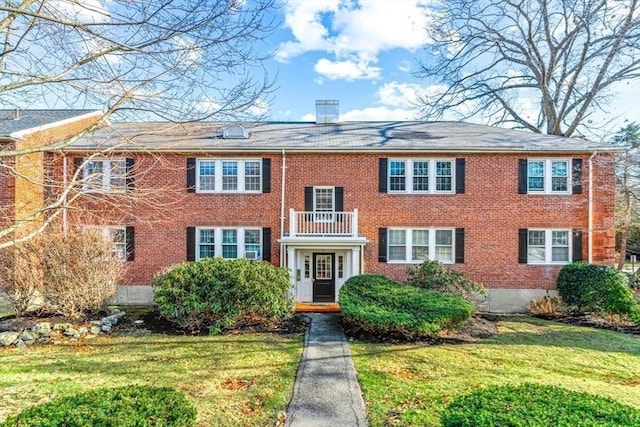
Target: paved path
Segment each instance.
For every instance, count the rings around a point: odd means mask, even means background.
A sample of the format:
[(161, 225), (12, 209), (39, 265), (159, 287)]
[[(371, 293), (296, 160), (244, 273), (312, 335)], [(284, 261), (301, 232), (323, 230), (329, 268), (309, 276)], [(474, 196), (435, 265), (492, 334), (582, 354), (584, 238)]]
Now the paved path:
[(345, 427), (356, 426), (363, 427), (367, 425), (364, 404), (356, 375), (347, 340), (338, 323), (338, 315), (314, 313), (305, 315), (311, 320), (305, 338), (305, 344), (292, 395), (287, 412), (286, 426), (295, 427), (312, 427), (316, 426), (329, 427), (336, 426)]

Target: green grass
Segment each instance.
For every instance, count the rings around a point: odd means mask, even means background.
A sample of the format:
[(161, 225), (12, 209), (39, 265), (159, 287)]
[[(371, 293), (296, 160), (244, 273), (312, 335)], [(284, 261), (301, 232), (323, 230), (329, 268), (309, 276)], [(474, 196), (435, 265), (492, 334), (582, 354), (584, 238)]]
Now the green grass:
[(391, 345), (354, 342), (350, 346), (367, 407), (368, 416), (371, 426), (440, 426), (440, 416), (446, 405), (465, 393), (492, 385), (514, 385), (526, 382), (555, 385), (572, 390), (587, 392), (611, 398), (621, 403), (640, 408), (640, 338), (619, 333), (589, 328), (571, 326), (522, 316), (514, 316), (499, 322), (499, 333), (494, 337), (474, 344), (430, 346), (418, 345)]
[(140, 385), (169, 386), (184, 391), (198, 411), (198, 426), (256, 426), (273, 425), (280, 411), (284, 411), (291, 394), (302, 347), (302, 337), (285, 337), (272, 334), (248, 334), (211, 337), (205, 336), (172, 336), (156, 335), (136, 337), (122, 336), (108, 336), (68, 345), (54, 345), (0, 349), (0, 421), (28, 407), (62, 396), (101, 387), (115, 387), (135, 384)]

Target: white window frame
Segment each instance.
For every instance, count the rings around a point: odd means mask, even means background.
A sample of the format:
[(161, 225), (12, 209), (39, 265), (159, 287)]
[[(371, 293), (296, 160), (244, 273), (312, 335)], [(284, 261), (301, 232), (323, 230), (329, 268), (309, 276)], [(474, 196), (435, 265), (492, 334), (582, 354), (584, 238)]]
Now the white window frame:
[[(538, 265), (564, 265), (572, 262), (573, 250), (573, 237), (571, 229), (558, 229), (554, 228), (550, 229), (536, 228), (529, 228), (527, 231), (527, 264)], [(531, 261), (529, 254), (529, 233), (533, 231), (543, 231), (545, 235), (544, 249), (545, 259), (544, 261)], [(566, 246), (568, 251), (568, 261), (553, 261), (552, 258), (553, 250), (554, 246), (552, 240), (553, 232), (563, 232), (567, 233), (568, 246)]]
[[(127, 234), (125, 226), (103, 226), (87, 225), (80, 228), (88, 232), (92, 231), (101, 235), (104, 241), (114, 245), (111, 251), (120, 261), (126, 261), (127, 257)], [(117, 243), (113, 241), (113, 236), (112, 232), (117, 230), (121, 231), (125, 241)]]
[[(444, 264), (454, 264), (456, 251), (455, 242), (455, 228), (443, 227), (391, 227), (387, 229), (387, 263), (411, 264), (421, 263), (426, 260), (413, 260), (413, 231), (419, 230), (422, 231), (428, 231), (428, 260), (435, 260), (436, 246), (443, 246), (441, 245), (436, 245), (436, 231), (446, 231), (451, 233), (451, 258), (447, 260), (437, 259), (440, 262)], [(396, 245), (390, 245), (390, 231), (405, 231), (405, 257), (401, 260), (392, 260), (390, 256), (390, 246), (398, 246)]]
[[(527, 194), (557, 195), (561, 194), (563, 195), (572, 194), (572, 160), (569, 158), (527, 158)], [(565, 162), (567, 165), (567, 189), (563, 191), (552, 191), (552, 164), (555, 162)], [(531, 189), (529, 185), (529, 164), (533, 162), (543, 162), (543, 190)]]
[(258, 230), (259, 243), (252, 243), (251, 246), (258, 246), (259, 248), (256, 259), (258, 260), (262, 259), (263, 235), (263, 229), (260, 227), (232, 227), (202, 226), (196, 228), (195, 244), (196, 260), (204, 259), (201, 256), (201, 230), (214, 230), (214, 256), (223, 256), (223, 230), (236, 230), (236, 258), (225, 258), (228, 259), (233, 259), (244, 258), (246, 250), (245, 233), (249, 230)]
[[(109, 159), (99, 158), (92, 158), (85, 161), (82, 172), (83, 182), (83, 191), (90, 193), (114, 193), (125, 192), (127, 187), (126, 181), (127, 177), (127, 171), (126, 158)], [(90, 164), (99, 162), (102, 166), (102, 173), (100, 183), (96, 186), (92, 186), (91, 183)], [(121, 175), (114, 175), (113, 171), (120, 163), (124, 173)], [(112, 183), (113, 179), (122, 179), (122, 185), (116, 185)]]
[[(196, 193), (221, 193), (225, 194), (248, 193), (262, 193), (262, 180), (264, 172), (262, 168), (262, 159), (258, 158), (244, 158), (240, 159), (232, 158), (198, 158), (196, 161)], [(223, 162), (237, 162), (237, 184), (236, 189), (226, 190), (223, 189), (223, 172), (222, 168)], [(214, 189), (201, 189), (200, 180), (200, 166), (201, 162), (214, 162)], [(246, 190), (245, 167), (247, 162), (258, 162), (260, 173), (258, 177), (259, 181), (259, 188), (254, 190)], [(250, 176), (255, 178), (255, 175)]]
[[(392, 194), (455, 194), (456, 163), (454, 158), (389, 158), (387, 169), (387, 193)], [(414, 162), (428, 162), (428, 190), (414, 190), (413, 180), (414, 176)], [(437, 190), (436, 180), (437, 182), (436, 169), (437, 162), (447, 162), (451, 164), (451, 188), (448, 190)], [(393, 190), (391, 184), (391, 166), (392, 162), (405, 162), (405, 190)]]
[[(313, 189), (313, 202), (314, 222), (326, 222), (331, 223), (335, 221), (335, 214), (336, 198), (335, 187), (331, 186), (314, 186)], [(330, 210), (326, 209), (319, 210), (317, 202), (317, 190), (331, 190), (331, 205)]]

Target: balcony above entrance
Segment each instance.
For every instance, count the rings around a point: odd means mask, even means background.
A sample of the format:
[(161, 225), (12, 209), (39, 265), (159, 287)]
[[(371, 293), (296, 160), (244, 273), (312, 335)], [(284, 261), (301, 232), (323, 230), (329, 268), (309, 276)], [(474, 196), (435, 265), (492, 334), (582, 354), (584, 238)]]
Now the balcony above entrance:
[(352, 212), (318, 211), (295, 211), (290, 208), (289, 215), (289, 237), (358, 237), (358, 213), (357, 208)]

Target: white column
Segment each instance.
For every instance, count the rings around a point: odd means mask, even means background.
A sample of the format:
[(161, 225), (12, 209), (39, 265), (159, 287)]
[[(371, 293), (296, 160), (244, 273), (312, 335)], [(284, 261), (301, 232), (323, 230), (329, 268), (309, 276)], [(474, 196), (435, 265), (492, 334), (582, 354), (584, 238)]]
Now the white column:
[(354, 237), (358, 237), (358, 210), (356, 207), (353, 212), (352, 221), (352, 236)]
[(360, 273), (360, 249), (359, 247), (357, 248), (353, 248), (351, 252), (352, 252), (351, 272), (351, 276), (359, 275)]
[(295, 237), (297, 225), (296, 226), (297, 220), (297, 216), (296, 218), (295, 212), (293, 208), (290, 208), (289, 213), (289, 236), (291, 237)]
[(294, 248), (289, 247), (287, 248), (288, 260), (288, 266), (290, 277), (291, 288), (289, 293), (292, 298), (296, 298), (296, 252)]

